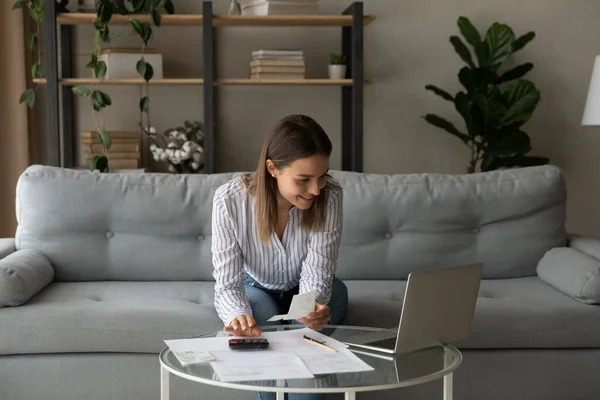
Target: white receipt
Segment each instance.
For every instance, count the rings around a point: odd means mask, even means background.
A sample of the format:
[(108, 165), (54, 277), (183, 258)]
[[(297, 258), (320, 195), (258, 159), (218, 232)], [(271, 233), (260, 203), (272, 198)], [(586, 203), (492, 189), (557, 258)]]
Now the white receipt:
[(311, 312), (315, 310), (315, 293), (312, 291), (306, 293), (300, 294), (293, 296), (291, 304), (288, 313), (284, 315), (274, 315), (266, 321), (292, 320), (293, 320), (305, 317)]

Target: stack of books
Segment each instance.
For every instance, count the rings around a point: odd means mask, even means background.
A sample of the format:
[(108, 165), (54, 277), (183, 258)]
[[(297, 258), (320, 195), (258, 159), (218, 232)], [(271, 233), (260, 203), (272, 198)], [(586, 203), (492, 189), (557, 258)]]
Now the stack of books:
[(239, 0), (242, 15), (310, 15), (318, 13), (318, 0)]
[[(109, 160), (111, 169), (136, 169), (140, 167), (140, 132), (116, 131), (111, 131), (107, 133), (111, 138), (112, 143), (108, 153)], [(82, 132), (81, 139), (83, 150), (86, 155), (86, 166), (96, 156), (104, 155), (104, 145), (98, 140), (96, 132)]]
[(257, 50), (252, 52), (252, 59), (250, 62), (250, 79), (305, 79), (305, 63), (302, 50)]

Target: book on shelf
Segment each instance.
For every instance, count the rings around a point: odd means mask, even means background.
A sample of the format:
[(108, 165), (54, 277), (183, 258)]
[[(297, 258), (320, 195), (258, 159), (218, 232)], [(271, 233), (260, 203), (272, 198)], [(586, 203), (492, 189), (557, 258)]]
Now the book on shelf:
[[(136, 139), (136, 140), (140, 138), (140, 132), (126, 131), (107, 131), (108, 135), (113, 139)], [(97, 138), (97, 132), (93, 131), (85, 131), (81, 133), (81, 138)]]
[(305, 79), (305, 78), (304, 74), (290, 74), (268, 73), (251, 73), (250, 75), (250, 79)]
[(135, 159), (110, 159), (109, 161), (109, 165), (111, 170), (118, 169), (136, 169), (140, 167), (139, 162), (139, 160)]
[(290, 58), (279, 59), (273, 58), (275, 59), (256, 59), (249, 62), (250, 67), (257, 67), (261, 66), (268, 67), (275, 66), (304, 67), (305, 63), (303, 59), (288, 59)]
[(243, 1), (241, 4), (241, 15), (248, 15), (310, 15), (317, 14), (319, 9), (318, 1), (282, 1), (260, 0), (255, 0), (253, 1)]
[(267, 57), (274, 58), (289, 58), (294, 59), (298, 58), (303, 59), (303, 51), (294, 49), (261, 49), (252, 51), (252, 55), (255, 59), (263, 57), (263, 58)]
[(270, 66), (262, 67), (264, 66), (251, 67), (251, 73), (263, 73), (286, 74), (294, 74), (305, 75), (305, 67), (298, 67), (276, 66)]
[[(139, 160), (140, 158), (140, 154), (138, 153), (125, 153), (113, 152), (109, 151), (108, 154), (110, 161), (115, 160)], [(87, 160), (91, 160), (95, 157), (104, 155), (104, 153), (102, 152), (98, 152), (94, 153), (87, 153)]]
[[(139, 153), (140, 148), (138, 143), (127, 143), (113, 142), (108, 152), (123, 153)], [(101, 153), (104, 149), (104, 145), (100, 143), (95, 143), (91, 144), (83, 144), (83, 150), (88, 153)]]

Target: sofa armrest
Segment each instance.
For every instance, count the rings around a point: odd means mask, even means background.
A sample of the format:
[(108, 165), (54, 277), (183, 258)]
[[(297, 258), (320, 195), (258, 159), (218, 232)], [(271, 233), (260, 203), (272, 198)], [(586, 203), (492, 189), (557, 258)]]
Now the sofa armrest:
[(15, 244), (15, 239), (11, 238), (0, 238), (0, 260), (12, 253), (16, 251)]
[(600, 260), (574, 248), (568, 247), (560, 247), (549, 250), (542, 258), (538, 264), (537, 271), (539, 278), (546, 283), (578, 301), (587, 304), (600, 304)]
[(49, 284), (54, 279), (54, 270), (51, 264), (45, 256), (35, 250), (23, 249), (12, 253), (0, 260), (0, 307), (13, 306), (18, 306), (23, 304)]
[(578, 234), (568, 234), (568, 247), (575, 249), (596, 259), (600, 260), (600, 240), (582, 235)]

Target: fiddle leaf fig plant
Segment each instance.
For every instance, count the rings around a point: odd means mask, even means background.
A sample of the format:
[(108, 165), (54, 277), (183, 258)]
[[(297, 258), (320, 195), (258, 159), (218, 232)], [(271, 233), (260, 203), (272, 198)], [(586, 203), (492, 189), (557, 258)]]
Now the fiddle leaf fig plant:
[[(435, 114), (426, 114), (423, 118), (430, 124), (442, 129), (458, 138), (470, 148), (471, 156), (467, 171), (474, 173), (478, 165), (483, 172), (501, 168), (521, 167), (548, 164), (549, 158), (527, 155), (532, 149), (529, 135), (521, 128), (531, 117), (540, 99), (540, 92), (531, 81), (523, 78), (533, 67), (533, 63), (524, 63), (501, 73), (502, 67), (512, 55), (525, 47), (535, 36), (535, 32), (529, 32), (517, 38), (512, 29), (504, 24), (494, 23), (483, 38), (467, 17), (459, 17), (458, 27), (466, 43), (457, 36), (451, 36), (450, 41), (456, 52), (465, 64), (458, 73), (458, 79), (464, 89), (453, 95), (435, 85), (427, 85), (425, 89), (452, 103), (464, 122), (464, 129), (459, 129), (451, 122)], [(471, 45), (472, 53), (466, 45)]]

